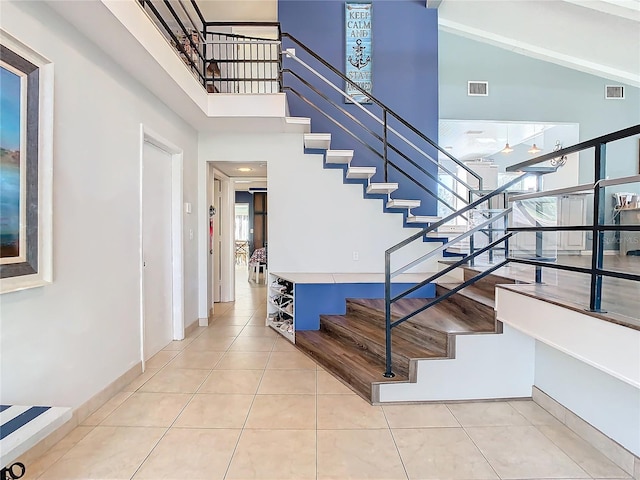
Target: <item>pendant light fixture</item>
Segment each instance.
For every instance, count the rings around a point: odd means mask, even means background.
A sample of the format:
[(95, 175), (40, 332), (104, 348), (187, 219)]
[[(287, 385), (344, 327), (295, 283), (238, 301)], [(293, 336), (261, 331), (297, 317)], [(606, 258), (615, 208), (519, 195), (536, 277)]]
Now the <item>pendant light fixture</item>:
[[(536, 145), (535, 140), (532, 146), (528, 151), (529, 154), (536, 154), (540, 152), (542, 150)], [(536, 134), (535, 136), (534, 134), (534, 140), (538, 135), (540, 134)], [(544, 131), (542, 130), (540, 133), (541, 133)]]
[(507, 142), (505, 146), (501, 151), (501, 153), (507, 154), (513, 152), (513, 148), (510, 147), (509, 140), (509, 128), (507, 125)]

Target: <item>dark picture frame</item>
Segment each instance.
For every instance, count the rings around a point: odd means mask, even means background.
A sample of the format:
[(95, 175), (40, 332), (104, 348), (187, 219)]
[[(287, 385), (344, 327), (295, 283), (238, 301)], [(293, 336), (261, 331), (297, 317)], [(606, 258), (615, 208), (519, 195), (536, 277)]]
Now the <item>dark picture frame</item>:
[(3, 125), (0, 136), (2, 152), (0, 168), (0, 182), (2, 201), (0, 212), (0, 294), (45, 285), (51, 281), (52, 225), (51, 219), (52, 177), (53, 64), (4, 31), (0, 29), (0, 64), (3, 81), (0, 88), (0, 98), (2, 102)]

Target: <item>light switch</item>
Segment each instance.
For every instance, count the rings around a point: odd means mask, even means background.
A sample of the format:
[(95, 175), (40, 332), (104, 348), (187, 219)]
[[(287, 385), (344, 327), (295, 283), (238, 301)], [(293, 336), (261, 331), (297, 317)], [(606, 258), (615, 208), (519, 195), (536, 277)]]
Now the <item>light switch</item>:
[(193, 229), (189, 229), (189, 239), (192, 240), (193, 240)]
[(185, 202), (184, 206), (186, 214), (191, 214), (192, 212), (192, 206), (190, 202)]

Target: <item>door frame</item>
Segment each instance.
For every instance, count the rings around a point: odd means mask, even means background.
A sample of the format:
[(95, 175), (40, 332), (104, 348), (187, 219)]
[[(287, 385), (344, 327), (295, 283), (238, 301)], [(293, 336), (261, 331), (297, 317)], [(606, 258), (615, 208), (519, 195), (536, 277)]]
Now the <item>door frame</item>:
[(165, 138), (143, 124), (140, 124), (139, 193), (139, 266), (140, 312), (140, 352), (143, 369), (145, 368), (144, 333), (145, 327), (144, 304), (144, 269), (143, 246), (143, 218), (142, 209), (143, 205), (144, 163), (144, 144), (148, 143), (160, 149), (170, 155), (171, 159), (171, 250), (172, 302), (172, 335), (174, 340), (182, 340), (184, 336), (184, 260), (183, 237), (183, 150)]
[[(235, 203), (235, 191), (233, 190), (231, 178), (220, 171), (211, 164), (213, 175), (211, 181), (220, 180), (220, 211), (216, 213), (220, 216), (221, 231), (218, 233), (220, 242), (219, 246), (220, 252), (221, 285), (220, 294), (220, 302), (230, 302), (235, 300), (235, 268), (234, 235), (234, 224), (235, 216), (233, 211)], [(211, 190), (213, 193), (213, 185), (211, 185)], [(213, 285), (207, 287), (211, 289)]]

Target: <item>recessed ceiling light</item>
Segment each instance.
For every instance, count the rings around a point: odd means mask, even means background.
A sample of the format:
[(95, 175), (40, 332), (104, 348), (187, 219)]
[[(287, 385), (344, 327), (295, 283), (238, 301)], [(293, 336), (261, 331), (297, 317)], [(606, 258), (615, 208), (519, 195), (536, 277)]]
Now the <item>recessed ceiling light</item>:
[(464, 132), (468, 135), (478, 135), (484, 133), (483, 131), (479, 130), (470, 130), (466, 132)]
[(453, 146), (445, 146), (444, 148), (447, 150), (452, 150), (453, 148)]
[(242, 172), (248, 172), (252, 171), (252, 169), (247, 167), (241, 167), (236, 169), (239, 171)]

